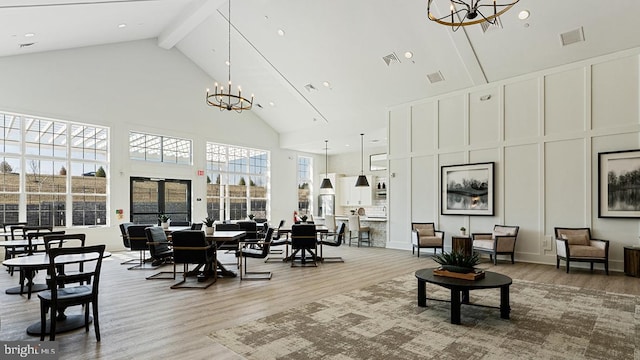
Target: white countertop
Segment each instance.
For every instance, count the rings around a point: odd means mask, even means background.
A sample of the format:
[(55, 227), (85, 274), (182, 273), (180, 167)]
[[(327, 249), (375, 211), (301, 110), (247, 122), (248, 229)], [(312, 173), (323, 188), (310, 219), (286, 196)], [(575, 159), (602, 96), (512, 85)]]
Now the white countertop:
[[(373, 217), (361, 216), (360, 221), (380, 222), (386, 222), (388, 218), (384, 217)], [(336, 215), (335, 218), (337, 220), (348, 220), (348, 215)]]

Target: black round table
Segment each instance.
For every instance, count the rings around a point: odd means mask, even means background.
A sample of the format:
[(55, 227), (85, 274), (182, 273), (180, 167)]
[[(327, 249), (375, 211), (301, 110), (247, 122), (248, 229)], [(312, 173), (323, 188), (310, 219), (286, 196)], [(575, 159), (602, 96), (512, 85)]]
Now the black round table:
[(500, 317), (504, 319), (509, 319), (510, 308), (509, 301), (509, 288), (512, 283), (512, 279), (507, 276), (489, 271), (485, 271), (485, 277), (478, 280), (467, 280), (442, 276), (438, 276), (433, 273), (434, 268), (428, 268), (415, 271), (415, 276), (418, 282), (417, 287), (417, 296), (418, 306), (423, 307), (427, 307), (427, 299), (432, 300), (445, 301), (447, 300), (427, 298), (426, 287), (426, 283), (434, 284), (451, 290), (450, 300), (451, 306), (451, 324), (461, 324), (460, 317), (461, 304), (475, 305), (469, 302), (469, 290), (500, 288), (500, 306), (495, 308), (500, 308)]

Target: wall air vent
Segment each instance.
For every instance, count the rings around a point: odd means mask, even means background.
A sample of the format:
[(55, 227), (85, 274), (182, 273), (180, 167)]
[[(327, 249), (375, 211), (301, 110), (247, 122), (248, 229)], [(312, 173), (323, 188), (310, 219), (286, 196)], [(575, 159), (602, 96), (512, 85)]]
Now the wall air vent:
[(485, 33), (492, 30), (502, 29), (503, 28), (499, 17), (497, 17), (495, 23), (493, 24), (490, 23), (485, 21), (480, 24), (483, 31), (483, 33)]
[(440, 71), (438, 71), (433, 73), (427, 74), (427, 77), (430, 83), (436, 83), (444, 80), (444, 78)]
[(563, 46), (565, 46), (579, 42), (585, 41), (584, 36), (583, 29), (581, 26), (580, 28), (560, 34), (561, 42)]
[(392, 53), (383, 57), (382, 58), (384, 62), (385, 62), (387, 66), (389, 66), (393, 63), (400, 63), (400, 61), (396, 54), (394, 53)]

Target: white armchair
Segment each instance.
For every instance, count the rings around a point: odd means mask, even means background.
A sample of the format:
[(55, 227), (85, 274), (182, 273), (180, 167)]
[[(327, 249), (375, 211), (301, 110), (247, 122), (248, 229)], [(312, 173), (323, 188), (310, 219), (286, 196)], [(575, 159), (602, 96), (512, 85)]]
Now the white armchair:
[(556, 268), (559, 268), (560, 260), (566, 261), (566, 272), (569, 273), (570, 265), (570, 261), (585, 262), (589, 262), (591, 272), (593, 272), (594, 263), (604, 263), (605, 272), (608, 276), (608, 260), (609, 240), (594, 239), (591, 237), (590, 228), (565, 228), (555, 227), (557, 261)]
[(412, 223), (412, 254), (415, 254), (417, 248), (417, 256), (419, 257), (420, 248), (434, 248), (434, 255), (437, 249), (441, 249), (442, 252), (444, 248), (444, 232), (436, 230), (434, 223)]

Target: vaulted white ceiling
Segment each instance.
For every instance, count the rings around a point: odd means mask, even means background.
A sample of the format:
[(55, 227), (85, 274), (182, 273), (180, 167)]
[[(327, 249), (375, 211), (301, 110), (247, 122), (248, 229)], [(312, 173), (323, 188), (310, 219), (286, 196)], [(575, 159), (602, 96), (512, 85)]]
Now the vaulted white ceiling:
[[(325, 139), (329, 139), (333, 153), (358, 149), (360, 133), (364, 133), (367, 145), (384, 143), (386, 132), (386, 109), (391, 106), (520, 75), (609, 53), (640, 46), (634, 15), (640, 13), (640, 0), (599, 1), (589, 0), (534, 1), (522, 0), (501, 17), (502, 28), (492, 28), (485, 32), (479, 24), (455, 31), (427, 20), (425, 0), (384, 1), (380, 0), (238, 0), (231, 3), (231, 77), (234, 85), (241, 85), (245, 95), (255, 94), (254, 112), (279, 132), (282, 147), (322, 154)], [(168, 49), (175, 47), (212, 77), (223, 83), (227, 82), (228, 34), (228, 1), (218, 0), (3, 0), (0, 4), (0, 56), (6, 56), (152, 38), (157, 38), (158, 46)], [(559, 34), (581, 28), (585, 41), (563, 46)], [(445, 81), (429, 83), (427, 74), (441, 73)], [(527, 20), (517, 19), (520, 10), (529, 10), (531, 15)], [(393, 53), (399, 61), (388, 64), (382, 58)], [(436, 0), (438, 6), (448, 12), (448, 1)], [(406, 51), (414, 54), (411, 59), (405, 58)]]

